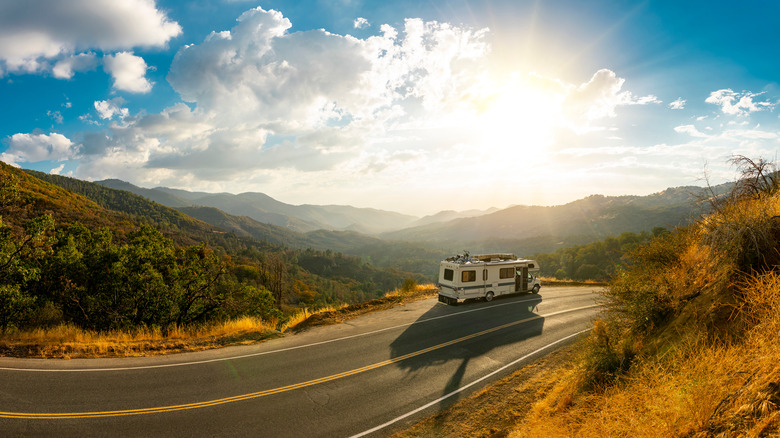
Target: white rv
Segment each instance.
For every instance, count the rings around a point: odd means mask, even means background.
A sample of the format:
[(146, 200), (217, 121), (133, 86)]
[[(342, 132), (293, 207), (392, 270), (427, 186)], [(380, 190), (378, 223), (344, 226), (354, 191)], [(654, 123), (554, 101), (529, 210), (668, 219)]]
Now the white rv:
[(483, 298), (487, 301), (491, 301), (495, 296), (514, 293), (527, 292), (538, 293), (541, 287), (541, 281), (531, 273), (539, 271), (539, 264), (533, 260), (519, 259), (513, 254), (488, 254), (471, 256), (467, 253), (448, 258), (441, 262), (438, 285), (440, 302), (454, 305), (463, 300), (477, 298)]

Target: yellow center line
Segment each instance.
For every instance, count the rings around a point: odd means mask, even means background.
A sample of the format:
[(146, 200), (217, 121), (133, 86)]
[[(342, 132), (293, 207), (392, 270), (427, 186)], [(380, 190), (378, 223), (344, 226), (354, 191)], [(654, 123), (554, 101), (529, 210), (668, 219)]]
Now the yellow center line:
[(546, 315), (539, 315), (512, 322), (413, 352), (398, 357), (340, 373), (320, 378), (281, 387), (218, 399), (194, 403), (146, 408), (95, 412), (63, 413), (36, 413), (0, 412), (0, 418), (33, 419), (76, 419), (140, 415), (196, 409), (253, 399), (307, 387), (322, 383), (328, 382), (380, 368), (389, 365), (430, 352), (513, 326), (538, 319), (575, 311), (598, 307), (598, 305), (592, 305), (556, 312)]

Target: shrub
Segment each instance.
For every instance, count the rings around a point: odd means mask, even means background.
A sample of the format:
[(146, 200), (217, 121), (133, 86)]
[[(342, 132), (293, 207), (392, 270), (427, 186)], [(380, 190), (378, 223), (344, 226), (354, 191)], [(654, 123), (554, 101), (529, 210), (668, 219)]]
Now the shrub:
[(403, 283), (401, 288), (402, 292), (409, 293), (415, 291), (417, 287), (417, 283), (415, 279), (411, 278), (406, 278)]
[(583, 376), (582, 386), (584, 390), (590, 390), (602, 387), (611, 383), (619, 376), (628, 370), (636, 355), (633, 346), (629, 341), (630, 337), (622, 337), (620, 332), (616, 332), (616, 324), (610, 324), (600, 319), (594, 322), (593, 330), (588, 341), (588, 347), (584, 350), (583, 361), (585, 372)]

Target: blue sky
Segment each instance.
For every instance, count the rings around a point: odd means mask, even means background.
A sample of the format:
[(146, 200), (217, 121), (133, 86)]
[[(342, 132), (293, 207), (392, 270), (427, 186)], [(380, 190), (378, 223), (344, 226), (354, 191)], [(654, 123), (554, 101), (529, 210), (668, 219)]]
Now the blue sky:
[(348, 204), (425, 215), (444, 209), (460, 210), (517, 204), (556, 205), (592, 194), (647, 194), (682, 185), (703, 185), (705, 173), (714, 184), (734, 179), (735, 172), (726, 162), (733, 153), (775, 160), (780, 136), (777, 42), (780, 38), (780, 3), (772, 1), (733, 2), (623, 1), (398, 1), (322, 0), (306, 1), (0, 0), (0, 160), (19, 166), (90, 180), (117, 178), (145, 187), (163, 186), (209, 192), (260, 191), (287, 203)]

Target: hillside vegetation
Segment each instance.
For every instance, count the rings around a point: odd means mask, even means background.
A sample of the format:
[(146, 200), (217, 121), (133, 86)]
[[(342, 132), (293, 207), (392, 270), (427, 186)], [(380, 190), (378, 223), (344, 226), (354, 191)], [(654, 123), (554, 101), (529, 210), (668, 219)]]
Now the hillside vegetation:
[[(459, 245), (467, 243), (479, 243), (489, 239), (514, 240), (534, 239), (543, 236), (553, 236), (557, 239), (550, 242), (553, 246), (537, 249), (532, 252), (547, 252), (556, 249), (555, 245), (562, 237), (581, 236), (590, 239), (579, 243), (587, 243), (625, 232), (642, 232), (659, 226), (672, 227), (686, 224), (701, 213), (704, 207), (699, 200), (706, 190), (699, 187), (678, 187), (648, 196), (611, 196), (593, 195), (564, 205), (552, 206), (515, 206), (477, 217), (461, 218), (444, 223), (430, 224), (383, 234), (383, 238), (423, 242), (447, 242)], [(726, 187), (715, 187), (716, 192)]]
[(254, 318), (273, 324), (281, 324), (300, 309), (359, 302), (381, 296), (411, 277), (406, 273), (375, 268), (357, 258), (330, 251), (292, 250), (273, 243), (235, 235), (174, 210), (133, 194), (66, 177), (22, 171), (0, 162), (0, 333), (70, 324), (86, 330), (134, 330), (140, 328), (168, 331), (187, 326), (210, 324), (233, 319)]
[(644, 231), (640, 233), (625, 232), (616, 237), (608, 237), (603, 240), (583, 245), (576, 245), (560, 249), (553, 253), (537, 254), (530, 258), (537, 260), (540, 266), (540, 276), (563, 280), (597, 280), (602, 281), (610, 279), (620, 271), (626, 260), (626, 255), (639, 246), (648, 242), (654, 237), (659, 237), (669, 233), (668, 229), (661, 227), (656, 227), (652, 229), (652, 234)]
[(544, 394), (510, 436), (561, 436), (600, 437), (609, 436), (686, 437), (777, 436), (780, 432), (780, 284), (780, 179), (772, 163), (737, 156), (734, 161), (743, 175), (728, 195), (711, 198), (713, 213), (686, 227), (657, 237), (630, 253), (627, 267), (617, 274), (603, 294), (606, 311), (596, 323), (577, 362), (560, 370), (552, 380), (540, 386), (539, 393)]

